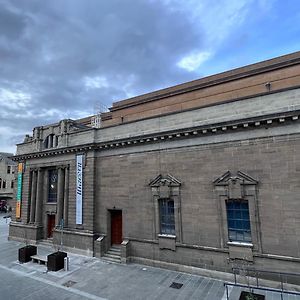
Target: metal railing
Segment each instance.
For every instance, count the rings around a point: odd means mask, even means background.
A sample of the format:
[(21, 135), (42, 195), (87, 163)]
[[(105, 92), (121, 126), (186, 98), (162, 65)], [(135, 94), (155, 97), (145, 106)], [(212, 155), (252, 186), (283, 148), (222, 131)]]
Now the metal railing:
[[(261, 270), (257, 269), (232, 267), (234, 278), (234, 283), (224, 283), (226, 290), (226, 299), (230, 300), (228, 290), (228, 286), (232, 286), (244, 288), (248, 289), (251, 293), (254, 290), (259, 290), (280, 293), (282, 300), (284, 299), (283, 296), (285, 294), (296, 295), (300, 296), (300, 292), (291, 290), (285, 289), (285, 284), (295, 284), (299, 285), (300, 281), (300, 273), (293, 273), (273, 271)], [(274, 280), (280, 283), (280, 288), (274, 288), (262, 286), (259, 283), (259, 279), (270, 280)], [(248, 284), (241, 284), (237, 283), (237, 275), (244, 276), (248, 277)], [(250, 279), (251, 281), (255, 280), (256, 285), (250, 284)]]
[(226, 299), (229, 300), (230, 300), (229, 296), (228, 287), (229, 286), (245, 288), (246, 289), (252, 293), (256, 290), (260, 290), (263, 291), (280, 293), (281, 297), (282, 300), (284, 300), (283, 296), (284, 294), (295, 295), (299, 295), (300, 297), (300, 292), (291, 291), (279, 289), (263, 287), (254, 286), (250, 285), (246, 285), (235, 283), (224, 283), (224, 284), (226, 291)]

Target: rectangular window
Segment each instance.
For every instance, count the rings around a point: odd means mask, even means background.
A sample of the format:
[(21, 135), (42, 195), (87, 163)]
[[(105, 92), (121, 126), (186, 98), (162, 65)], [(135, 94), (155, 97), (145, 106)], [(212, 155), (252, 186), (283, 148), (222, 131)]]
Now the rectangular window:
[(2, 183), (2, 188), (5, 189), (6, 189), (6, 181), (4, 179)]
[(251, 234), (249, 214), (248, 202), (243, 200), (227, 200), (226, 203), (227, 214), (228, 228), (229, 241), (251, 242)]
[(159, 200), (160, 220), (160, 233), (163, 234), (170, 234), (175, 235), (175, 227), (174, 208), (174, 201), (169, 199), (161, 199)]
[(11, 172), (11, 166), (7, 166), (7, 174), (10, 174)]
[(14, 181), (11, 181), (11, 188), (14, 188)]
[(48, 171), (49, 184), (48, 191), (48, 202), (53, 203), (57, 202), (57, 189), (58, 175), (58, 171), (55, 169)]

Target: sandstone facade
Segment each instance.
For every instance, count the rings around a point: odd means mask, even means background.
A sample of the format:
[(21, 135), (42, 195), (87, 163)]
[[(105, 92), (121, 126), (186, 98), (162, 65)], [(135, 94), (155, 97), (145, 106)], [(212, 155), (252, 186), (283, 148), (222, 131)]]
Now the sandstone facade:
[[(11, 221), (9, 238), (36, 242), (50, 238), (59, 246), (62, 230), (64, 247), (99, 257), (105, 254), (121, 235), (121, 261), (134, 261), (184, 270), (195, 267), (231, 272), (232, 266), (246, 263), (254, 267), (273, 270), (298, 271), (300, 263), (300, 208), (299, 204), (300, 182), (300, 51), (268, 61), (248, 66), (181, 85), (115, 103), (109, 112), (102, 114), (101, 128), (92, 128), (87, 118), (75, 121), (63, 120), (56, 124), (35, 128), (32, 136), (28, 136), (17, 147), (16, 161), (23, 164), (21, 216)], [(82, 225), (77, 222), (79, 208), (76, 198), (78, 171), (75, 157), (83, 155), (82, 216)], [(49, 200), (52, 182), (54, 186), (55, 201)], [(242, 214), (240, 218), (229, 216), (233, 210)]]

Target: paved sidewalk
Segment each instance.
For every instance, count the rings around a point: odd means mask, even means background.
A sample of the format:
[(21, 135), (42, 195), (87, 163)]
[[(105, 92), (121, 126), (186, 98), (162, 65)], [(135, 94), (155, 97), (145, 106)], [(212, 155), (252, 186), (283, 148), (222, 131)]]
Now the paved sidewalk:
[[(225, 288), (222, 281), (204, 277), (136, 264), (125, 265), (109, 263), (99, 259), (68, 253), (70, 260), (70, 271), (47, 272), (46, 266), (41, 265), (31, 262), (24, 264), (19, 264), (17, 260), (18, 249), (25, 244), (7, 240), (8, 226), (0, 213), (0, 299), (15, 300), (39, 300), (82, 299), (80, 300), (91, 299), (97, 300), (110, 299), (190, 299), (213, 300), (226, 300)], [(239, 288), (229, 288), (230, 300), (238, 300), (240, 292)], [(54, 251), (49, 246), (38, 246), (38, 254), (44, 255)], [(280, 299), (280, 294), (266, 293), (267, 300), (275, 300)], [(170, 288), (172, 282), (184, 284), (180, 289)], [(295, 300), (300, 298), (286, 295), (283, 300)]]

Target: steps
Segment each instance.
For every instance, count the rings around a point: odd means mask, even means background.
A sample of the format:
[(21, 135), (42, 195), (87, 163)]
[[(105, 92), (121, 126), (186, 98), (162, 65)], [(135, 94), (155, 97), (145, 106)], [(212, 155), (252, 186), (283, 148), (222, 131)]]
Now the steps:
[(120, 245), (112, 245), (110, 249), (106, 252), (102, 258), (104, 260), (108, 262), (117, 263), (121, 263), (121, 249)]
[(51, 238), (47, 239), (39, 240), (37, 242), (37, 245), (42, 246), (48, 246), (53, 247), (53, 239)]

